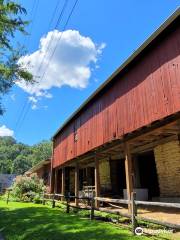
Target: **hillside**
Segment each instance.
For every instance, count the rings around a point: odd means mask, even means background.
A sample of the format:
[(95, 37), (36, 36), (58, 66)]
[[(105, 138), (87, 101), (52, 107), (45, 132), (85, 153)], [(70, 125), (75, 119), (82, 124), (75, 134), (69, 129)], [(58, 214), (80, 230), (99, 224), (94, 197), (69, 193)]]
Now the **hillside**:
[(51, 142), (49, 141), (43, 141), (35, 145), (31, 146), (21, 143), (17, 142), (14, 138), (10, 137), (0, 137), (0, 173), (9, 173), (22, 174), (37, 163), (42, 160), (49, 158), (51, 155)]

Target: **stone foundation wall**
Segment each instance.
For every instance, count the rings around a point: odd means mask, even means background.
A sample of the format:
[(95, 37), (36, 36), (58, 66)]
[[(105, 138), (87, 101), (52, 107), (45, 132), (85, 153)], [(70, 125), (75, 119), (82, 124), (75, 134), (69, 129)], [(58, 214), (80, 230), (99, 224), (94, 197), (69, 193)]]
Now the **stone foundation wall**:
[(99, 165), (100, 182), (101, 188), (101, 192), (104, 193), (109, 192), (111, 189), (111, 184), (110, 169), (110, 164), (108, 159), (102, 159), (104, 160), (100, 160)]
[(156, 165), (158, 177), (160, 192), (160, 197), (179, 197), (180, 195), (180, 142), (177, 140), (175, 140), (170, 142), (157, 146), (154, 150)]

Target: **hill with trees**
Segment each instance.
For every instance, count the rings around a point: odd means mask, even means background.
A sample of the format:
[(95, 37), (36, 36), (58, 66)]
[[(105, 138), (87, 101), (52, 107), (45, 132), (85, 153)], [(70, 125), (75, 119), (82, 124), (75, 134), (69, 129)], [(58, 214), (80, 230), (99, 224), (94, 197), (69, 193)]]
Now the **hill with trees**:
[(51, 157), (52, 145), (51, 141), (43, 141), (39, 143), (32, 146), (17, 142), (14, 138), (10, 137), (0, 137), (0, 173), (7, 173), (22, 174), (30, 168), (39, 162), (48, 158)]

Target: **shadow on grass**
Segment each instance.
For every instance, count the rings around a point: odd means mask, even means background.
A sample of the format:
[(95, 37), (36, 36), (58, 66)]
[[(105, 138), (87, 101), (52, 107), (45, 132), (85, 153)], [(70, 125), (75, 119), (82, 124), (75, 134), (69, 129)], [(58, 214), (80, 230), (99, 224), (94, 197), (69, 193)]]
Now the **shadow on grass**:
[(130, 232), (125, 229), (120, 228), (107, 223), (99, 222), (95, 221), (91, 221), (87, 219), (83, 219), (73, 214), (65, 214), (62, 210), (58, 209), (51, 209), (47, 207), (35, 205), (31, 207), (11, 208), (0, 208), (0, 228), (4, 228), (3, 233), (6, 240), (71, 240), (100, 240), (137, 239), (148, 239), (143, 236), (137, 237), (133, 237)]

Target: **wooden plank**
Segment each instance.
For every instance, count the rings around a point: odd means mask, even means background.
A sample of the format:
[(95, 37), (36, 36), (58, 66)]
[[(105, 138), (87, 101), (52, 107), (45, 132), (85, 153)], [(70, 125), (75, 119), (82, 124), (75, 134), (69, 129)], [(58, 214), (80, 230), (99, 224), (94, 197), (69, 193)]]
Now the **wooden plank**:
[[(179, 210), (180, 206), (180, 203), (173, 203), (159, 202), (145, 201), (141, 201), (135, 200), (135, 204), (137, 205), (152, 206), (162, 207), (173, 208), (178, 208)], [(109, 203), (124, 204), (128, 204), (129, 202), (129, 200), (121, 199), (115, 199), (107, 198), (99, 197), (95, 197), (95, 199), (99, 201), (108, 203), (109, 201)]]
[(132, 151), (130, 152), (134, 153), (138, 153), (142, 152), (146, 150), (150, 150), (154, 148), (155, 146), (166, 143), (171, 141), (179, 139), (178, 138), (178, 136), (177, 135), (173, 135), (168, 137), (162, 137), (164, 138), (155, 141), (151, 141), (153, 142), (146, 144), (141, 145), (143, 146), (132, 146)]
[(135, 201), (136, 205), (141, 205), (154, 206), (163, 207), (172, 208), (176, 208), (180, 209), (180, 203), (172, 203), (158, 202), (141, 201)]
[(109, 203), (107, 202), (111, 203), (124, 204), (128, 204), (129, 202), (129, 200), (121, 199), (115, 199), (107, 198), (99, 197), (95, 197), (95, 201), (96, 200), (103, 202), (105, 202)]
[(76, 196), (75, 201), (76, 206), (78, 206), (79, 201), (78, 196), (79, 198), (79, 165), (77, 161), (75, 168), (75, 198)]
[[(127, 143), (124, 144), (125, 158), (125, 167), (126, 181), (127, 197), (130, 202), (131, 198), (131, 192), (133, 192), (133, 183), (132, 162), (132, 157), (130, 151), (129, 144)], [(128, 204), (128, 208), (129, 212), (131, 212), (131, 208), (130, 204)]]

